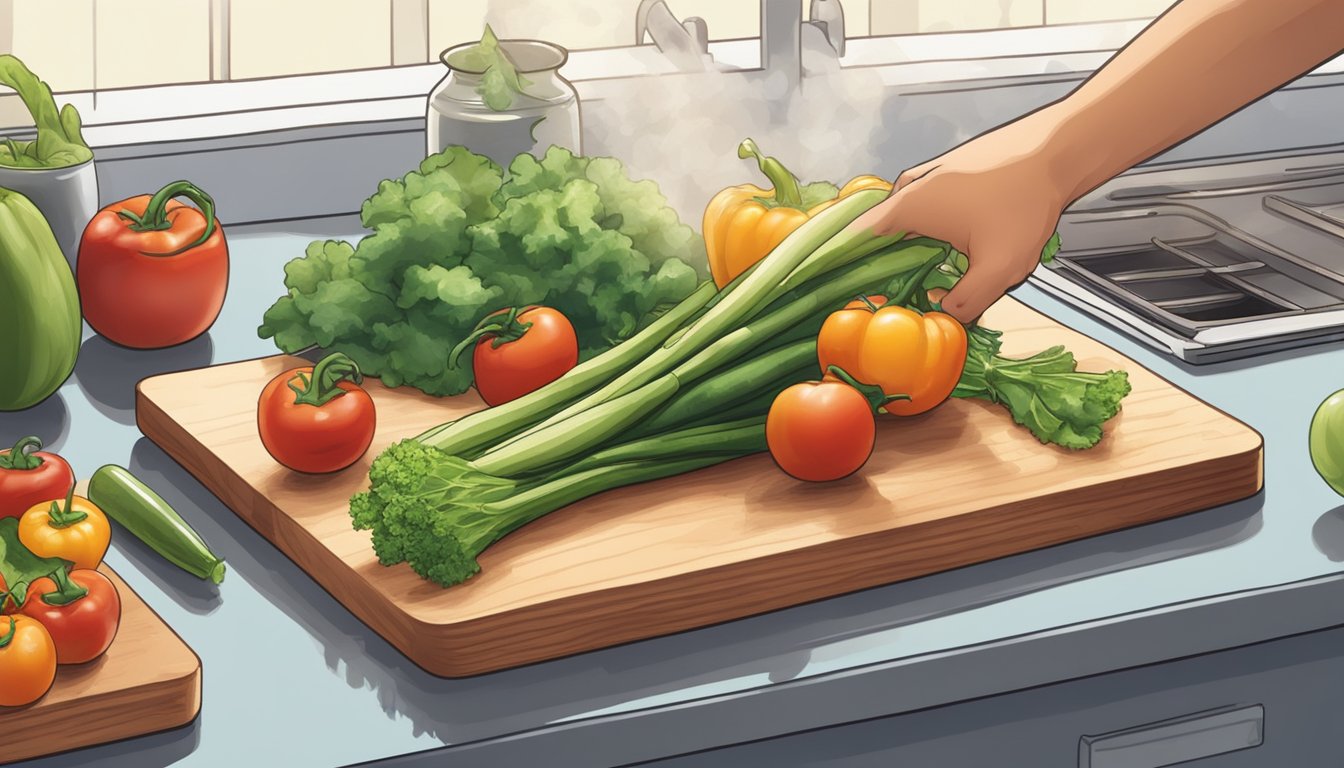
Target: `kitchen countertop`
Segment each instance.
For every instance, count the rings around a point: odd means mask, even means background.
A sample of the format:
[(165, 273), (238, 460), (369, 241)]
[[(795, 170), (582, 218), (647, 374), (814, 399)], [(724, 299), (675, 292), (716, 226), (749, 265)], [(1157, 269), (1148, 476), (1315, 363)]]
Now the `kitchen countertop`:
[(80, 478), (105, 463), (122, 463), (162, 493), (227, 561), (230, 573), (219, 588), (195, 581), (119, 530), (106, 560), (195, 649), (203, 663), (203, 704), (197, 721), (177, 730), (22, 764), (28, 768), (75, 766), (220, 766), (253, 756), (266, 764), (337, 766), (394, 758), (393, 765), (429, 764), (445, 754), (418, 754), (448, 745), (453, 765), (617, 765), (975, 698), (1344, 624), (1344, 505), (1314, 473), (1307, 454), (1307, 426), (1316, 404), (1344, 384), (1339, 374), (1344, 344), (1329, 344), (1237, 362), (1192, 368), (1155, 352), (1026, 285), (1014, 293), (1020, 300), (1118, 350), (1260, 431), (1265, 437), (1265, 491), (1250, 499), (1188, 516), (721, 625), (474, 678), (449, 681), (426, 674), (372, 632), (142, 435), (134, 425), (134, 383), (148, 375), (272, 354), (275, 348), (254, 334), (263, 312), (281, 291), (282, 267), (312, 239), (357, 233), (349, 218), (231, 229), (232, 270), (226, 307), (208, 336), (172, 350), (125, 351), (86, 331), (76, 372), (56, 396), (27, 412), (0, 415), (0, 445), (36, 433), (70, 460)]

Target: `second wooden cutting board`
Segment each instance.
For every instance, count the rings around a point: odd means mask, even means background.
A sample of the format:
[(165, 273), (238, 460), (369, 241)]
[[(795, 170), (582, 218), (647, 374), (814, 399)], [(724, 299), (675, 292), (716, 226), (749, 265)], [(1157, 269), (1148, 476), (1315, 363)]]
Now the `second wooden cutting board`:
[(1208, 508), (1252, 495), (1262, 487), (1262, 440), (1255, 431), (1173, 386), (1115, 351), (1060, 325), (1008, 298), (986, 314), (986, 325), (1004, 330), (1006, 354), (1029, 354), (1059, 343), (1073, 350), (1084, 370), (1124, 369), (1134, 388), (1099, 447), (1078, 453), (1040, 444), (999, 406), (977, 401), (950, 401), (927, 415), (883, 423), (874, 454), (862, 472), (835, 484), (807, 485), (791, 480), (761, 454), (683, 476), (601, 494), (550, 515), (507, 537), (480, 557), (481, 574), (448, 590), (419, 579), (405, 564), (386, 568), (377, 562), (367, 533), (351, 529), (347, 499), (367, 486), (367, 465), (384, 446), (482, 407), (474, 395), (441, 400), (369, 383), (380, 419), (373, 447), (364, 460), (342, 473), (320, 477), (297, 475), (276, 465), (261, 445), (254, 420), (257, 395), (271, 376), (307, 361), (280, 356), (154, 377), (137, 387), (139, 427), (248, 523), (288, 555), (348, 608), (427, 671), (445, 677), (477, 674), (730, 620)]

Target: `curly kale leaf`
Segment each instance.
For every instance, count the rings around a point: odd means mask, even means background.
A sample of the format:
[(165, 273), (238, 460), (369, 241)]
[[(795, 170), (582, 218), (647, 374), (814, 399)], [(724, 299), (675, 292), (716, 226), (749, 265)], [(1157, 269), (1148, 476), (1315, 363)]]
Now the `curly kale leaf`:
[(703, 241), (676, 216), (653, 182), (631, 180), (615, 159), (579, 157), (554, 147), (541, 159), (522, 154), (511, 165), (508, 180), (498, 165), (459, 146), (429, 157), (405, 177), (383, 181), (361, 208), (361, 221), (373, 231), (354, 246), (338, 241), (313, 242), (304, 256), (285, 265), (287, 294), (267, 311), (259, 333), (290, 353), (315, 345), (351, 355), (365, 373), (390, 386), (409, 385), (435, 395), (458, 394), (471, 385), (469, 368), (447, 368), (448, 353), (488, 313), (508, 306), (547, 305), (564, 313), (575, 327), (584, 359), (634, 334), (667, 307), (688, 295), (703, 276)]

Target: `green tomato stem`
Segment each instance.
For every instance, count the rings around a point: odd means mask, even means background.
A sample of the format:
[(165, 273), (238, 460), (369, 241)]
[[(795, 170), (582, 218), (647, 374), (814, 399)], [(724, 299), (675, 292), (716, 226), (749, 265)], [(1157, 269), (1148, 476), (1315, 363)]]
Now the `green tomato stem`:
[(449, 355), (448, 366), (451, 370), (457, 368), (460, 357), (467, 349), (473, 348), (481, 338), (492, 337), (491, 349), (496, 349), (506, 343), (518, 340), (534, 325), (530, 322), (522, 323), (518, 322), (518, 317), (525, 309), (511, 306), (502, 318), (496, 313), (483, 318), (468, 336), (455, 346)]
[(288, 387), (296, 393), (295, 404), (305, 404), (319, 407), (345, 394), (345, 390), (338, 386), (339, 381), (348, 380), (357, 384), (361, 383), (363, 378), (357, 363), (343, 353), (335, 352), (328, 355), (316, 364), (310, 377), (301, 372), (289, 381)]
[(143, 215), (137, 215), (133, 212), (123, 209), (116, 212), (119, 217), (129, 222), (129, 229), (138, 232), (171, 230), (172, 224), (167, 218), (167, 202), (176, 197), (184, 197), (197, 205), (206, 221), (206, 226), (200, 237), (195, 241), (172, 252), (149, 254), (156, 256), (176, 256), (203, 244), (213, 235), (217, 227), (215, 215), (215, 204), (212, 197), (189, 181), (179, 180), (166, 185), (152, 196)]
[(47, 604), (58, 607), (69, 605), (87, 596), (88, 589), (77, 584), (72, 580), (64, 568), (59, 568), (49, 576), (57, 586), (56, 590), (42, 596), (42, 601)]
[(893, 401), (904, 400), (908, 401), (912, 399), (909, 395), (903, 394), (887, 395), (879, 386), (860, 382), (840, 366), (831, 365), (827, 367), (827, 372), (859, 392), (869, 401), (875, 413), (882, 412), (885, 405)]
[(21, 470), (35, 470), (43, 464), (43, 458), (34, 454), (43, 447), (41, 440), (35, 436), (25, 436), (18, 440), (8, 454), (0, 455), (0, 469)]

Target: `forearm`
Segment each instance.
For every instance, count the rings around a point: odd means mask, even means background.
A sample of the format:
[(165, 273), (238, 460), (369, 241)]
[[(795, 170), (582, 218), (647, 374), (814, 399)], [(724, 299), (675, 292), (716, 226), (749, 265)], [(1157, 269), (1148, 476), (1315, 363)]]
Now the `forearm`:
[(1344, 49), (1344, 3), (1340, 0), (1184, 0), (1156, 21), (1069, 96), (1033, 115), (1040, 129), (1051, 134), (1045, 145), (1057, 149), (1052, 160), (1070, 203), (1116, 175), (1182, 141), (1327, 60)]

